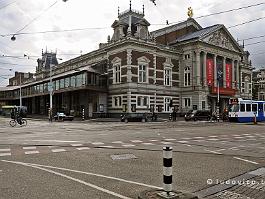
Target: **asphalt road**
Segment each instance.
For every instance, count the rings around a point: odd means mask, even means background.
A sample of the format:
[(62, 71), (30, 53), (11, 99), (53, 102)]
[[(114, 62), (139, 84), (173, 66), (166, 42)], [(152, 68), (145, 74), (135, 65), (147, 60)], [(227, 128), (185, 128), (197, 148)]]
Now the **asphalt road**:
[[(141, 191), (159, 188), (163, 186), (162, 175), (163, 170), (162, 163), (162, 147), (169, 145), (173, 147), (173, 189), (197, 194), (203, 198), (265, 198), (265, 180), (262, 185), (264, 174), (262, 169), (265, 163), (265, 125), (195, 122), (184, 122), (130, 123), (126, 124), (117, 122), (55, 122), (51, 124), (46, 121), (29, 120), (27, 127), (9, 127), (9, 119), (0, 118), (0, 199), (24, 199), (47, 198), (70, 199), (124, 198), (137, 198)], [(240, 180), (255, 179), (261, 186), (245, 186), (215, 187), (214, 185), (237, 176), (243, 176)], [(250, 172), (262, 168), (252, 176)]]

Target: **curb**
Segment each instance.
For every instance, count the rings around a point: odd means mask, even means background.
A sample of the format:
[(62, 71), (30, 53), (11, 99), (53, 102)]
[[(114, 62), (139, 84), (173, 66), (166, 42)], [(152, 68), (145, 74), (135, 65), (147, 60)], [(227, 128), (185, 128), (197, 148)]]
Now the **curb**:
[(165, 196), (159, 195), (164, 192), (164, 191), (160, 189), (156, 189), (154, 190), (148, 190), (140, 193), (140, 196), (139, 194), (138, 199), (199, 199), (198, 197), (193, 195), (189, 193), (185, 193), (177, 191), (172, 191), (170, 196)]

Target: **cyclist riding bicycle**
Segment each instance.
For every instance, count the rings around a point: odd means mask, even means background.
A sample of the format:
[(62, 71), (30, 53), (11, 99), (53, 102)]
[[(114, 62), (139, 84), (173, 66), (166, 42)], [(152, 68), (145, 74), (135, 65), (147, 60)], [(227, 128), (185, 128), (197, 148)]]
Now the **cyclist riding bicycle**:
[(16, 109), (12, 109), (11, 112), (11, 119), (12, 119), (16, 120), (19, 125), (22, 125), (22, 118), (23, 120), (22, 115), (23, 115), (22, 110), (16, 111)]

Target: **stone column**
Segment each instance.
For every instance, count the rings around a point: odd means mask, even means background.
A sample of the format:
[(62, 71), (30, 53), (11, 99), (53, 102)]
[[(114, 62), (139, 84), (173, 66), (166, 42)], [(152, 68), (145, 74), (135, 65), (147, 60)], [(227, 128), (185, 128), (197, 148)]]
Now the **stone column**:
[(226, 57), (223, 57), (223, 87), (226, 88)]
[(203, 85), (206, 86), (207, 86), (207, 73), (206, 75), (207, 71), (206, 69), (207, 65), (206, 67), (207, 63), (207, 52), (204, 52), (203, 57)]
[(232, 89), (235, 89), (235, 67), (234, 60), (232, 60)]
[(216, 64), (216, 60), (217, 56), (215, 54), (214, 56), (214, 87), (217, 87), (217, 69), (216, 66), (217, 68)]
[(195, 74), (196, 78), (196, 85), (198, 86), (202, 85), (200, 83), (201, 72), (200, 59), (200, 51), (197, 51), (195, 52), (196, 56), (196, 76)]

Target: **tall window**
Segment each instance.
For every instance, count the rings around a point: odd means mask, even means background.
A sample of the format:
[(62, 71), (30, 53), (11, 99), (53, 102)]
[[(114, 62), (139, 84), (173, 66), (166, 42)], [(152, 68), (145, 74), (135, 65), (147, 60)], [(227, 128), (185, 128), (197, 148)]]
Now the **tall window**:
[(191, 72), (190, 67), (186, 67), (184, 70), (184, 86), (186, 86), (186, 87), (191, 85)]
[(146, 83), (147, 81), (147, 65), (140, 64), (139, 67), (139, 74), (138, 78), (139, 76), (138, 82), (141, 83)]
[(118, 65), (114, 65), (113, 78), (114, 76), (114, 83), (120, 83), (121, 81), (121, 66), (117, 64)]
[(170, 104), (171, 98), (168, 98), (168, 97), (164, 99), (164, 111), (166, 112), (170, 112)]
[(138, 96), (137, 99), (137, 106), (140, 107), (148, 107), (149, 103), (149, 97), (147, 96)]
[(190, 108), (191, 106), (191, 98), (184, 98), (184, 107), (186, 108)]
[(121, 107), (122, 105), (122, 96), (114, 96), (113, 99), (113, 107)]
[(242, 82), (241, 87), (241, 92), (244, 93), (245, 93), (245, 84), (246, 83)]
[(170, 68), (166, 68), (164, 71), (164, 85), (169, 86), (173, 85), (171, 84), (172, 76), (172, 70)]
[(251, 94), (252, 92), (252, 84), (250, 82), (249, 85), (248, 89), (249, 89), (248, 93)]

